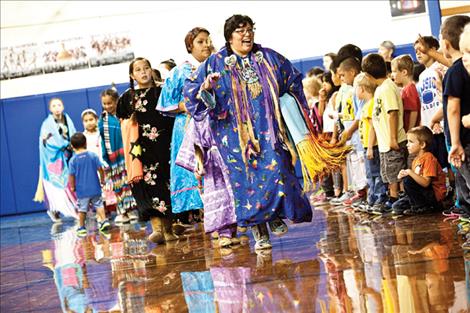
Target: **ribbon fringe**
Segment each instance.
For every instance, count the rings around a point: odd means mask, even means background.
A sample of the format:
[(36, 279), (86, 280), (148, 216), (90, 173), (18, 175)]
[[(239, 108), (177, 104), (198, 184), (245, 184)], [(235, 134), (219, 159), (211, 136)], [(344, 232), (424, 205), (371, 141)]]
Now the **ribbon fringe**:
[(310, 135), (296, 145), (297, 151), (301, 164), (304, 186), (304, 192), (312, 190), (316, 183), (320, 181), (324, 176), (340, 169), (343, 164), (345, 163), (347, 154), (351, 151), (351, 147), (342, 145), (332, 145), (312, 135)]

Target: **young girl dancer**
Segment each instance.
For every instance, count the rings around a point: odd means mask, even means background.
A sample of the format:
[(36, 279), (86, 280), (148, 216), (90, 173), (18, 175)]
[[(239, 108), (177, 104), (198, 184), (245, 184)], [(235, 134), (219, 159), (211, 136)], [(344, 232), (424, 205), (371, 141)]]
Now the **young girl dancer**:
[[(165, 116), (156, 110), (157, 102), (162, 88), (155, 86), (152, 74), (152, 68), (150, 62), (144, 58), (136, 58), (129, 65), (130, 88), (119, 98), (117, 109), (117, 117), (121, 119), (121, 125), (127, 174), (130, 185), (139, 210), (141, 221), (150, 221), (153, 231), (148, 240), (156, 243), (172, 240), (179, 238), (173, 234), (171, 222), (172, 216), (170, 202), (170, 153), (171, 137), (174, 121), (172, 117)], [(134, 82), (137, 82), (137, 89), (134, 89)]]
[(117, 215), (114, 221), (117, 224), (127, 223), (131, 220), (137, 220), (138, 216), (132, 212), (135, 205), (135, 201), (132, 195), (131, 189), (127, 182), (127, 177), (120, 123), (119, 119), (116, 116), (116, 110), (119, 96), (116, 90), (111, 88), (104, 90), (101, 94), (101, 100), (103, 111), (98, 122), (99, 133), (101, 138), (102, 155), (104, 160), (108, 166), (105, 173), (107, 182), (111, 182), (111, 188), (115, 193), (117, 200)]

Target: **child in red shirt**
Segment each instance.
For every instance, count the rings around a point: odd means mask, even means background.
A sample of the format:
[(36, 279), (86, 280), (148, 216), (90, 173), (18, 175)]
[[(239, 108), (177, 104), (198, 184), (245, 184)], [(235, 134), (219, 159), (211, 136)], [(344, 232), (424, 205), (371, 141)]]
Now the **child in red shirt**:
[(397, 85), (403, 87), (401, 91), (401, 96), (403, 103), (404, 114), (403, 116), (404, 128), (407, 133), (412, 128), (420, 124), (420, 116), (421, 106), (418, 92), (416, 86), (413, 81), (413, 73), (414, 65), (413, 61), (409, 55), (401, 55), (401, 56), (394, 58), (391, 63), (392, 73), (392, 78)]
[(407, 147), (410, 154), (417, 155), (412, 163), (412, 168), (399, 171), (398, 179), (403, 179), (406, 196), (395, 202), (393, 206), (393, 213), (409, 215), (420, 214), (442, 209), (442, 201), (445, 197), (446, 193), (446, 177), (439, 163), (433, 154), (429, 152), (432, 142), (432, 132), (427, 126), (419, 126), (411, 129), (407, 134)]

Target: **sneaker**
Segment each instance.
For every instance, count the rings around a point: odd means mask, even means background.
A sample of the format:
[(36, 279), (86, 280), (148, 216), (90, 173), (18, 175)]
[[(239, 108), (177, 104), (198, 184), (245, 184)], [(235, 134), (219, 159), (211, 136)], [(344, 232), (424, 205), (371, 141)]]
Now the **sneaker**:
[(457, 218), (461, 216), (464, 212), (462, 209), (455, 206), (443, 211), (442, 214), (447, 217), (453, 217)]
[(109, 220), (104, 220), (103, 222), (99, 223), (99, 231), (104, 232), (105, 232), (109, 231), (111, 227), (109, 222), (107, 221)]
[(258, 241), (256, 241), (254, 249), (256, 250), (271, 249), (272, 247), (272, 245), (269, 239), (262, 239)]
[(392, 211), (391, 207), (389, 207), (385, 204), (374, 204), (373, 208), (372, 206), (372, 212), (370, 213), (377, 215), (381, 215), (389, 213)]
[(339, 200), (340, 197), (339, 196), (337, 197), (335, 196), (329, 200), (329, 204), (332, 205), (337, 205), (335, 204), (340, 203)]
[(50, 218), (51, 219), (53, 223), (60, 223), (62, 222), (60, 216), (59, 212), (47, 210), (47, 213)]
[(370, 207), (370, 206), (367, 201), (363, 200), (362, 202), (356, 203), (352, 205), (353, 208), (360, 212), (366, 213), (367, 212), (367, 208)]
[(118, 215), (117, 215), (114, 221), (114, 222), (116, 225), (120, 225), (123, 224), (128, 223), (130, 222), (130, 218), (125, 214), (120, 214)]
[(87, 228), (86, 230), (85, 226), (81, 226), (83, 227), (79, 227), (77, 230), (77, 236), (81, 238), (86, 237), (87, 233)]
[(367, 204), (368, 204), (367, 200), (363, 199), (361, 201), (350, 204), (352, 205), (350, 206), (356, 209), (357, 209), (361, 206), (363, 207)]
[(279, 218), (277, 218), (273, 220), (269, 222), (268, 222), (271, 232), (275, 235), (280, 236), (286, 233), (287, 233), (288, 229), (287, 225)]
[(392, 208), (392, 213), (395, 215), (401, 215), (405, 213), (403, 212), (411, 207), (411, 205), (410, 200), (408, 196), (404, 196), (393, 203)]
[(342, 204), (345, 206), (352, 206), (352, 205), (360, 202), (364, 200), (365, 196), (365, 193), (363, 192), (357, 192), (355, 195), (350, 198), (345, 200)]
[(385, 206), (387, 206), (391, 211), (393, 204), (399, 199), (397, 198), (390, 198), (385, 202)]
[(334, 198), (330, 200), (330, 204), (335, 206), (339, 206), (343, 205), (343, 202), (348, 199), (354, 196), (354, 193), (351, 191), (350, 191), (343, 193), (344, 194), (340, 197)]

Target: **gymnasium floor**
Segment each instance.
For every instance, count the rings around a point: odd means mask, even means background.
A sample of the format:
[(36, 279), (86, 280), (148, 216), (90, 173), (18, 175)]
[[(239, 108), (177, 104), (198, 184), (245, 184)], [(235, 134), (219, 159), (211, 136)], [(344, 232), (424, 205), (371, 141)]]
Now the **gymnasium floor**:
[(203, 234), (200, 225), (188, 231), (186, 237), (166, 245), (157, 246), (146, 241), (146, 229), (137, 224), (113, 228), (108, 237), (96, 232), (96, 221), (88, 219), (89, 235), (83, 239), (77, 238), (73, 220), (66, 220), (61, 224), (53, 225), (44, 212), (0, 219), (1, 239), (0, 312), (262, 312), (460, 312), (468, 312), (469, 287), (470, 282), (464, 271), (470, 272), (470, 255), (464, 256), (461, 247), (462, 240), (457, 234), (456, 225), (437, 214), (395, 219), (388, 217), (373, 218), (324, 206), (315, 208), (313, 223), (290, 225), (289, 232), (282, 237), (272, 237), (273, 252), (254, 253), (252, 236), (249, 243), (229, 249), (212, 248), (217, 244)]

